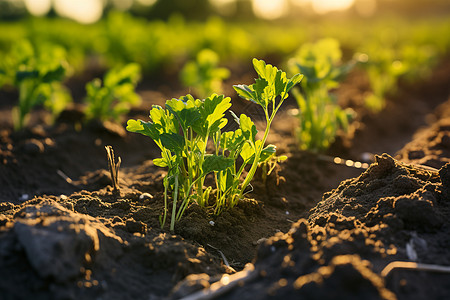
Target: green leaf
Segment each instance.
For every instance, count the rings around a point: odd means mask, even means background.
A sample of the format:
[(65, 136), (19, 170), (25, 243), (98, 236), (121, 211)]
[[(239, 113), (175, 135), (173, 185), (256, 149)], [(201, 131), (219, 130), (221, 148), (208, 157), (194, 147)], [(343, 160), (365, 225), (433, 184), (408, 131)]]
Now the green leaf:
[(233, 159), (218, 155), (214, 155), (210, 154), (212, 155), (206, 155), (204, 161), (202, 165), (202, 171), (204, 175), (214, 171), (218, 172), (220, 171), (224, 171), (228, 168), (232, 166), (234, 163), (234, 159)]
[(217, 126), (215, 124), (219, 123), (224, 116), (225, 112), (231, 107), (231, 97), (225, 97), (222, 95), (219, 96), (214, 94), (204, 100), (204, 108), (203, 113), (207, 116), (206, 119), (210, 127)]
[(56, 69), (50, 70), (44, 74), (43, 78), (42, 79), (43, 82), (48, 83), (54, 81), (59, 81), (63, 79), (65, 74), (66, 70), (62, 65), (59, 65)]
[(39, 77), (39, 71), (35, 70), (31, 71), (17, 71), (16, 74), (16, 81), (19, 82), (20, 82), (26, 79), (35, 79)]
[(200, 120), (201, 115), (193, 100), (189, 99), (186, 101), (179, 99), (166, 100), (166, 108), (175, 116), (183, 130), (186, 132), (188, 128), (198, 123)]
[(267, 160), (271, 157), (275, 155), (276, 151), (276, 146), (271, 144), (269, 145), (268, 145), (264, 148), (263, 149), (260, 156), (259, 161), (259, 162), (263, 162)]
[(240, 153), (241, 156), (244, 162), (244, 164), (249, 164), (252, 157), (254, 157), (254, 154), (255, 152), (251, 145), (248, 142), (244, 144)]
[(257, 103), (256, 99), (257, 99), (256, 93), (255, 92), (252, 88), (246, 85), (233, 85), (234, 90), (235, 90), (240, 97), (246, 100), (251, 101)]
[(122, 67), (118, 67), (111, 70), (106, 74), (104, 78), (104, 82), (105, 86), (113, 88), (125, 84), (129, 84), (131, 83), (134, 87), (140, 79), (140, 74), (141, 70), (140, 65), (135, 63), (131, 63)]
[(253, 65), (255, 70), (261, 78), (266, 78), (266, 65), (265, 61), (254, 58), (252, 61)]
[(303, 74), (297, 73), (290, 79), (286, 87), (286, 92), (288, 92), (296, 85), (301, 82), (304, 76)]
[(251, 141), (254, 142), (256, 137), (257, 131), (256, 127), (250, 118), (244, 114), (241, 114), (240, 117), (239, 123), (243, 134), (246, 139)]
[(282, 70), (278, 70), (276, 73), (274, 80), (275, 96), (278, 96), (285, 92), (286, 88), (286, 84), (287, 80), (286, 77), (286, 73), (281, 71)]
[(137, 120), (131, 119), (127, 121), (127, 125), (126, 129), (131, 132), (139, 133), (149, 137), (158, 142), (160, 134), (155, 124), (151, 122), (146, 122), (141, 120)]
[(173, 152), (177, 153), (181, 153), (183, 150), (185, 143), (184, 137), (176, 133), (164, 133), (159, 136), (162, 145), (166, 148)]
[(164, 167), (168, 167), (168, 165), (167, 161), (163, 158), (155, 158), (157, 159), (153, 159), (153, 162), (155, 166)]
[(237, 129), (236, 131), (231, 131), (222, 133), (220, 140), (220, 146), (225, 152), (225, 150), (234, 151), (239, 151), (245, 141), (243, 134), (241, 129)]
[[(241, 156), (246, 164), (253, 164), (255, 153), (254, 149), (247, 143), (246, 143), (243, 148), (241, 152)], [(262, 149), (258, 162), (259, 163), (267, 161), (267, 160), (275, 155), (276, 151), (276, 146), (270, 144), (266, 146), (266, 147)], [(259, 140), (255, 142), (255, 147), (259, 148), (262, 142), (263, 141)]]
[(127, 121), (127, 125), (126, 130), (130, 131), (131, 132), (139, 132), (145, 129), (141, 122), (143, 121), (139, 120), (137, 120), (131, 119)]
[(150, 117), (160, 132), (173, 133), (178, 133), (179, 127), (178, 121), (173, 118), (175, 118), (173, 114), (172, 114), (168, 111), (164, 110), (161, 106), (155, 105), (154, 104), (152, 108), (150, 111)]

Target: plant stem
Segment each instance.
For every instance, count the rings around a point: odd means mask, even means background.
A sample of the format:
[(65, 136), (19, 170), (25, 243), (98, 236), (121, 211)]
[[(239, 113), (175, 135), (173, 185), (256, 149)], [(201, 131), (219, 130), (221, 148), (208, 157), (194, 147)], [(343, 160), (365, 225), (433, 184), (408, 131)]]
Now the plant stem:
[(175, 181), (173, 205), (172, 213), (171, 218), (170, 230), (173, 234), (174, 230), (176, 215), (176, 207), (178, 192), (178, 174), (176, 174), (175, 177)]
[[(274, 112), (272, 115), (267, 121), (265, 132), (261, 143), (259, 147), (258, 148), (255, 144), (255, 155), (253, 163), (242, 185), (240, 194), (239, 195), (239, 199), (241, 199), (246, 188), (249, 184), (252, 179), (253, 179), (254, 175), (256, 172), (259, 161), (260, 156), (265, 143), (270, 130), (271, 123), (273, 119), (274, 116)], [(267, 110), (266, 112), (266, 117), (267, 115)]]

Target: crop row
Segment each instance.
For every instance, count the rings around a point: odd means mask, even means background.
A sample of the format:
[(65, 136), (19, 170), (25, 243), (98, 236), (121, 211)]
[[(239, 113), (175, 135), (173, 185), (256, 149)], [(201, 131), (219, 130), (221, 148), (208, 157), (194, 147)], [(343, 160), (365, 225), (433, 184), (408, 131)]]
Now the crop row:
[[(41, 104), (50, 111), (53, 119), (70, 104), (71, 96), (63, 81), (75, 72), (82, 72), (86, 63), (97, 57), (109, 70), (102, 79), (96, 78), (86, 84), (85, 113), (87, 119), (112, 120), (121, 122), (131, 107), (140, 104), (140, 99), (135, 90), (143, 69), (145, 75), (165, 67), (180, 69), (180, 80), (194, 91), (194, 96), (188, 95), (166, 101), (164, 108), (154, 105), (150, 112), (150, 121), (128, 120), (127, 129), (150, 137), (161, 150), (161, 157), (154, 160), (155, 165), (168, 169), (168, 175), (164, 180), (165, 208), (159, 220), (164, 227), (168, 213), (169, 190), (172, 203), (170, 229), (181, 218), (186, 208), (193, 202), (202, 207), (211, 208), (217, 214), (237, 204), (245, 195), (258, 167), (262, 167), (268, 174), (275, 163), (284, 158), (275, 156), (276, 145), (265, 145), (273, 119), (290, 91), (297, 101), (299, 126), (296, 133), (299, 148), (320, 153), (330, 146), (339, 130), (346, 130), (355, 116), (354, 110), (340, 108), (333, 92), (352, 69), (359, 68), (367, 74), (372, 89), (366, 96), (366, 106), (375, 113), (383, 110), (385, 96), (395, 92), (400, 79), (410, 81), (422, 79), (430, 74), (433, 66), (450, 51), (449, 25), (435, 20), (434, 27), (420, 24), (412, 27), (399, 23), (362, 28), (363, 35), (348, 35), (349, 30), (335, 31), (325, 23), (315, 29), (328, 38), (313, 40), (302, 26), (258, 27), (249, 24), (243, 27), (227, 24), (219, 19), (211, 19), (206, 24), (185, 22), (181, 17), (174, 17), (166, 22), (150, 22), (132, 18), (124, 14), (111, 14), (102, 22), (86, 28), (70, 22), (63, 32), (54, 24), (63, 20), (29, 20), (28, 27), (17, 24), (9, 24), (13, 30), (0, 34), (0, 46), (3, 52), (0, 64), (0, 87), (12, 87), (18, 90), (18, 101), (12, 112), (14, 128), (20, 130), (27, 126), (27, 120), (33, 108)], [(252, 85), (235, 85), (234, 89), (239, 96), (260, 106), (264, 113), (266, 124), (262, 140), (256, 138), (257, 131), (253, 122), (245, 113), (238, 116), (230, 111), (231, 99), (222, 94), (222, 80), (231, 75), (229, 70), (221, 66), (221, 60), (244, 62), (249, 56), (264, 56), (276, 53), (286, 72), (255, 58), (253, 64), (258, 77)], [(238, 129), (225, 131), (226, 113), (232, 115)], [(204, 187), (205, 177), (213, 173), (215, 186)], [(9, 44), (10, 31), (23, 38)], [(213, 144), (212, 153), (207, 151), (208, 144)]]

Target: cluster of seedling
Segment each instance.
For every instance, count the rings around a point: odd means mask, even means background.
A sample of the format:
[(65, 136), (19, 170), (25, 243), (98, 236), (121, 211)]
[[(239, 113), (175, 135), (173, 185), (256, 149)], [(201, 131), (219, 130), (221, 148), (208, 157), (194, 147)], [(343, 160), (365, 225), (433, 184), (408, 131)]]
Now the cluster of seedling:
[(367, 94), (365, 98), (365, 103), (368, 108), (374, 112), (379, 112), (386, 106), (386, 97), (394, 95), (397, 91), (398, 86), (401, 79), (411, 82), (430, 75), (430, 68), (434, 63), (436, 55), (432, 47), (426, 46), (417, 46), (407, 42), (402, 44), (394, 43), (390, 46), (385, 43), (372, 43), (365, 44), (355, 56), (362, 57), (363, 65), (366, 71), (371, 89)]
[(205, 98), (213, 93), (222, 93), (222, 81), (230, 76), (230, 71), (225, 68), (218, 67), (219, 61), (219, 55), (210, 49), (202, 49), (197, 55), (195, 60), (187, 62), (181, 71), (180, 76), (181, 81), (185, 86), (193, 89), (194, 94), (201, 98)]
[[(63, 85), (63, 81), (71, 70), (67, 62), (65, 50), (59, 46), (47, 45), (35, 47), (28, 40), (22, 40), (13, 45), (10, 55), (6, 56), (4, 60), (0, 62), (0, 88), (4, 85), (15, 87), (19, 93), (18, 105), (13, 108), (12, 117), (15, 130), (21, 130), (27, 125), (31, 110), (38, 106), (43, 106), (51, 115), (51, 123), (72, 102), (72, 98), (67, 88)], [(97, 78), (86, 84), (87, 95), (85, 99), (86, 107), (86, 119), (117, 120), (129, 111), (130, 107), (140, 103), (140, 98), (135, 92), (135, 88), (140, 77), (140, 66), (132, 63), (121, 67), (115, 68), (106, 73), (103, 82)]]
[(295, 113), (299, 120), (300, 126), (297, 128), (296, 135), (300, 149), (316, 152), (320, 152), (326, 150), (334, 140), (339, 129), (347, 130), (354, 113), (352, 109), (342, 109), (337, 103), (337, 99), (329, 90), (339, 87), (339, 82), (351, 69), (355, 63), (340, 64), (342, 54), (340, 48), (339, 42), (334, 39), (323, 39), (315, 43), (306, 43), (299, 50), (295, 57), (289, 61), (289, 67), (291, 72), (295, 73), (299, 72), (305, 75), (305, 79), (302, 81), (301, 90), (295, 89), (293, 92), (298, 105), (298, 109)]
[(34, 106), (43, 105), (49, 109), (52, 113), (53, 117), (57, 116), (71, 100), (70, 96), (66, 89), (61, 85), (61, 81), (65, 76), (68, 66), (65, 60), (65, 51), (60, 47), (45, 45), (38, 52), (29, 41), (24, 40), (19, 42), (14, 45), (10, 55), (4, 58), (1, 63), (0, 70), (0, 85), (11, 85), (15, 87), (19, 90), (19, 102), (12, 112), (14, 127), (18, 131), (28, 124), (29, 113)]
[[(160, 220), (162, 227), (166, 223), (168, 208), (168, 192), (172, 191), (172, 208), (170, 229), (174, 230), (175, 222), (179, 220), (190, 203), (194, 202), (202, 207), (212, 207), (216, 214), (227, 208), (235, 206), (242, 198), (256, 172), (258, 165), (267, 161), (275, 154), (275, 146), (265, 144), (274, 117), (293, 87), (300, 82), (303, 76), (297, 73), (290, 79), (286, 77), (286, 73), (260, 60), (254, 59), (253, 64), (258, 76), (253, 85), (235, 85), (234, 88), (240, 97), (255, 103), (262, 107), (266, 120), (266, 127), (262, 139), (257, 139), (257, 128), (248, 115), (242, 114), (238, 117), (230, 111), (239, 128), (233, 131), (222, 131), (228, 121), (225, 115), (231, 106), (231, 99), (222, 95), (213, 94), (204, 100), (196, 99), (189, 95), (176, 99), (167, 100), (164, 107), (154, 105), (150, 112), (151, 121), (129, 120), (127, 130), (151, 137), (161, 150), (161, 158), (154, 159), (155, 165), (168, 168), (168, 174), (164, 179), (165, 210)], [(213, 175), (216, 188), (204, 187), (206, 175)], [(250, 165), (248, 173), (243, 177), (245, 165)], [(211, 151), (207, 151), (209, 143), (213, 143)]]
[[(62, 83), (71, 70), (67, 61), (74, 61), (73, 53), (80, 50), (82, 63), (87, 53), (97, 53), (110, 64), (123, 67), (113, 68), (102, 79), (95, 79), (86, 85), (85, 111), (86, 119), (119, 120), (131, 107), (141, 102), (135, 91), (142, 67), (148, 71), (161, 66), (171, 66), (182, 57), (192, 57), (197, 53), (196, 59), (187, 63), (180, 74), (180, 79), (200, 100), (190, 95), (166, 101), (165, 107), (155, 106), (150, 111), (151, 121), (129, 120), (127, 130), (151, 137), (161, 150), (161, 157), (154, 160), (155, 165), (166, 168), (168, 173), (164, 180), (165, 208), (160, 220), (163, 227), (169, 215), (171, 231), (191, 203), (210, 209), (216, 214), (237, 204), (249, 189), (258, 167), (262, 168), (263, 180), (284, 157), (276, 157), (274, 145), (265, 145), (273, 119), (291, 90), (297, 102), (299, 126), (296, 135), (300, 149), (321, 152), (328, 148), (339, 130), (346, 130), (353, 116), (352, 110), (341, 108), (332, 92), (356, 63), (341, 64), (342, 55), (338, 41), (331, 39), (320, 40), (316, 43), (305, 43), (289, 62), (289, 71), (293, 76), (289, 79), (284, 72), (260, 60), (254, 60), (253, 64), (258, 76), (254, 84), (233, 86), (239, 96), (256, 104), (262, 108), (266, 125), (262, 138), (258, 140), (256, 127), (250, 117), (244, 114), (238, 116), (230, 111), (231, 99), (220, 94), (222, 81), (229, 76), (229, 70), (219, 67), (219, 56), (237, 59), (251, 55), (264, 55), (265, 51), (276, 53), (292, 53), (298, 46), (291, 43), (293, 34), (289, 30), (283, 33), (275, 28), (261, 28), (250, 31), (259, 37), (254, 39), (238, 27), (229, 27), (219, 20), (211, 20), (202, 25), (188, 24), (181, 18), (173, 17), (166, 23), (144, 23), (122, 14), (112, 14), (105, 19), (105, 25), (84, 33), (74, 30), (70, 39), (60, 38), (66, 49), (50, 44), (36, 46), (27, 41), (16, 43), (0, 63), (0, 85), (13, 86), (19, 91), (18, 105), (13, 110), (14, 128), (19, 130), (25, 127), (31, 111), (35, 106), (42, 106), (49, 110), (53, 120), (71, 102), (71, 96)], [(399, 78), (425, 72), (417, 66), (429, 66), (436, 53), (425, 47), (371, 46), (361, 39), (353, 44), (364, 54), (357, 56), (366, 60), (365, 66), (371, 85), (371, 92), (366, 99), (367, 107), (379, 112), (384, 106), (384, 98), (396, 88)], [(110, 166), (116, 189), (119, 163), (111, 161)], [(225, 130), (229, 119), (236, 123), (237, 130)], [(58, 34), (58, 25), (47, 30)], [(441, 48), (446, 49), (450, 42), (443, 40)], [(82, 49), (72, 51), (74, 44), (81, 45)], [(208, 176), (214, 184), (205, 187)], [(308, 37), (302, 36), (296, 42), (303, 43)], [(98, 40), (94, 48), (89, 48), (92, 40)], [(172, 210), (169, 214), (169, 199), (171, 195)], [(305, 74), (301, 87), (294, 88), (302, 79)]]

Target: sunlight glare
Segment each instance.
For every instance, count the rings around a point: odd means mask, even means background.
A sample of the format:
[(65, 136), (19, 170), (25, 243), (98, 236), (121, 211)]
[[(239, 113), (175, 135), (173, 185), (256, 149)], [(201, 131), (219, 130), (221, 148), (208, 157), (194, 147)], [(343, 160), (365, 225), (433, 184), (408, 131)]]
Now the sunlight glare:
[(282, 17), (287, 11), (287, 4), (286, 0), (252, 0), (253, 10), (256, 16), (261, 18), (268, 19), (276, 19)]
[(120, 10), (125, 11), (129, 10), (132, 6), (133, 4), (133, 0), (114, 0), (112, 1), (115, 7)]
[(103, 0), (79, 0), (75, 1), (71, 0), (54, 0), (54, 6), (55, 10), (58, 14), (62, 16), (67, 17), (84, 24), (93, 23), (97, 21), (101, 18), (103, 11)]
[(138, 3), (145, 6), (150, 6), (156, 3), (158, 1), (156, 0), (137, 0)]
[(357, 0), (355, 4), (355, 8), (358, 14), (359, 14), (364, 17), (368, 17), (372, 15), (376, 12), (377, 7), (377, 3), (376, 0)]
[(24, 0), (24, 2), (25, 6), (29, 13), (35, 16), (43, 16), (47, 14), (50, 11), (51, 7), (51, 0)]
[(345, 10), (349, 8), (353, 5), (354, 1), (355, 0), (310, 0), (311, 3), (314, 10), (318, 13), (322, 14), (327, 13), (331, 11), (341, 10)]
[(210, 0), (210, 4), (214, 7), (215, 7), (218, 12), (223, 15), (231, 15), (235, 13), (237, 8), (236, 1), (234, 0)]

